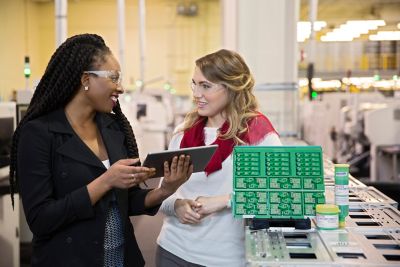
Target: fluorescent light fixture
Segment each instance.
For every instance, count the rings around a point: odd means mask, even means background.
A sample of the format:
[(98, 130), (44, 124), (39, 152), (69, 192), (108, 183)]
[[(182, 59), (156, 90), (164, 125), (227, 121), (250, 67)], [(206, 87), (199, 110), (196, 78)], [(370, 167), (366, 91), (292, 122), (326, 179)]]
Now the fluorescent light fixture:
[(327, 26), (327, 23), (324, 21), (315, 21), (314, 26), (314, 31), (319, 31), (323, 28)]
[(351, 77), (349, 78), (345, 77), (344, 79), (343, 77), (343, 82), (347, 84), (352, 84), (356, 86), (362, 86), (366, 88), (367, 88), (374, 82), (374, 78), (372, 77)]
[[(323, 28), (326, 27), (327, 23), (324, 21), (315, 21), (314, 24), (314, 31), (319, 31)], [(311, 26), (311, 22), (307, 21), (300, 21), (297, 23), (297, 27), (299, 28), (303, 28), (308, 29), (310, 30)]]
[(304, 79), (299, 79), (299, 87), (307, 86), (308, 84), (308, 79), (306, 79), (302, 78)]
[(330, 80), (312, 79), (313, 86), (315, 89), (332, 88), (341, 88), (341, 82), (338, 80)]
[[(299, 21), (297, 24), (297, 41), (299, 42), (303, 42), (308, 38), (310, 37), (311, 31), (311, 23), (308, 21)], [(327, 23), (324, 21), (315, 21), (313, 27), (315, 32), (317, 32), (321, 30), (322, 28), (326, 27)]]
[(374, 41), (394, 40), (400, 40), (400, 31), (378, 31), (377, 34), (369, 36), (369, 40)]
[[(315, 89), (319, 89), (319, 90), (323, 89), (332, 88), (341, 88), (341, 82), (338, 80), (323, 80), (320, 78), (312, 78), (312, 82), (314, 90)], [(304, 78), (299, 80), (299, 87), (304, 87), (308, 85), (308, 79), (307, 79)]]
[(376, 30), (378, 27), (386, 25), (385, 20), (350, 20), (336, 28), (332, 31), (321, 37), (321, 41), (327, 42), (338, 41), (351, 41), (355, 38), (359, 38), (361, 34), (367, 34), (371, 30)]
[(379, 27), (381, 26), (385, 26), (386, 24), (384, 20), (350, 20), (346, 22), (346, 24), (363, 25), (365, 25), (371, 28)]
[(351, 41), (355, 38), (354, 37), (352, 34), (341, 32), (337, 33), (335, 33), (327, 34), (321, 37), (321, 41), (326, 42), (343, 41)]
[(375, 87), (379, 87), (381, 88), (388, 89), (392, 88), (396, 86), (396, 84), (394, 80), (382, 80), (380, 81), (375, 81), (374, 84)]

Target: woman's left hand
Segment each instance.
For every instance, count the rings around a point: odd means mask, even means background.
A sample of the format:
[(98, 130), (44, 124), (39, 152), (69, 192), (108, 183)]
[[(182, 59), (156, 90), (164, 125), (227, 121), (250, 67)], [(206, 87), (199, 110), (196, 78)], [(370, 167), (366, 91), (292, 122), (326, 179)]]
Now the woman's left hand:
[(209, 197), (200, 196), (195, 199), (196, 202), (201, 203), (201, 207), (195, 209), (195, 210), (198, 214), (202, 215), (202, 218), (211, 214), (214, 213), (218, 212), (226, 208), (227, 208), (228, 201), (230, 200), (230, 195), (228, 194), (229, 195), (225, 195)]

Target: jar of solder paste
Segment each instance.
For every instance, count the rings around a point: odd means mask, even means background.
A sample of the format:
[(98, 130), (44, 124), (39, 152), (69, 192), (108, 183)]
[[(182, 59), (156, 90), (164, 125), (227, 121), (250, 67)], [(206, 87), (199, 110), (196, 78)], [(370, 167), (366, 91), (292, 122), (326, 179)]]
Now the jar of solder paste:
[(338, 206), (337, 205), (329, 204), (319, 204), (317, 205), (316, 206), (316, 222), (317, 226), (319, 229), (328, 230), (338, 229), (339, 225), (339, 213), (340, 211)]

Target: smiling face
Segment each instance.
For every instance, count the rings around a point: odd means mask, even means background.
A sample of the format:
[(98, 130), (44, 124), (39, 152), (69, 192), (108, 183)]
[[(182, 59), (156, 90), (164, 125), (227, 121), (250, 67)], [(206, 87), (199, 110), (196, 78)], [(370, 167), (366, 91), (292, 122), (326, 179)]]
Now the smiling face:
[(119, 76), (121, 75), (120, 66), (118, 62), (112, 54), (110, 54), (105, 56), (104, 60), (100, 61), (99, 63), (95, 64), (95, 70), (91, 72), (84, 73), (84, 79), (83, 86), (87, 86), (90, 88), (84, 92), (89, 105), (95, 110), (99, 112), (110, 113), (117, 102), (118, 96), (124, 92), (121, 84), (120, 83), (121, 81)]
[(229, 98), (228, 91), (223, 85), (211, 82), (205, 78), (203, 74), (200, 69), (196, 67), (193, 74), (192, 83), (192, 88), (194, 100), (196, 104), (198, 113), (201, 117), (202, 116), (208, 117), (208, 121), (211, 122), (215, 121), (217, 125), (223, 123), (225, 119), (224, 111), (229, 102)]

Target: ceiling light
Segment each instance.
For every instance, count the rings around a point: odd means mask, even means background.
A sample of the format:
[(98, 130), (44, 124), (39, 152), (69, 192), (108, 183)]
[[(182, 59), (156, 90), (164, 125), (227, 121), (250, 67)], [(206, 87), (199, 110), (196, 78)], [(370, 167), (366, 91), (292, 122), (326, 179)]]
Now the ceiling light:
[(386, 25), (385, 20), (350, 20), (343, 24), (342, 24), (337, 28), (321, 37), (321, 41), (327, 42), (334, 41), (351, 41), (355, 38), (359, 38), (361, 34), (367, 34), (371, 30), (376, 30), (380, 26)]
[(374, 41), (394, 40), (400, 40), (400, 31), (378, 31), (377, 34), (369, 36), (369, 40)]
[(362, 25), (366, 25), (370, 27), (376, 27), (385, 26), (386, 24), (384, 20), (350, 20), (345, 23), (347, 24)]
[[(308, 21), (299, 21), (297, 24), (297, 41), (299, 42), (303, 42), (308, 38), (310, 37), (311, 31), (311, 23)], [(315, 32), (317, 32), (321, 30), (323, 28), (327, 26), (327, 23), (324, 21), (315, 21), (313, 27)]]
[(322, 36), (321, 39), (321, 41), (326, 42), (335, 42), (348, 41), (352, 41), (354, 38), (351, 36)]

